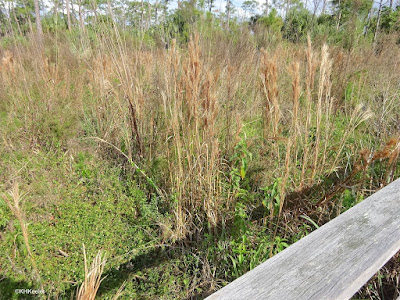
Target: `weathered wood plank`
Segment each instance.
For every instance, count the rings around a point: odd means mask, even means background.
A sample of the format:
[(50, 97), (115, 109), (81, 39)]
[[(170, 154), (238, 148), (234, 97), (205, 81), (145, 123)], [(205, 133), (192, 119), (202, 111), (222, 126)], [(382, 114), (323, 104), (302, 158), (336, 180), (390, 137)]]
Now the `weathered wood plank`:
[(318, 300), (327, 299), (350, 299), (400, 248), (400, 178), (392, 183), (286, 249), (207, 298), (208, 300), (263, 299), (314, 299)]

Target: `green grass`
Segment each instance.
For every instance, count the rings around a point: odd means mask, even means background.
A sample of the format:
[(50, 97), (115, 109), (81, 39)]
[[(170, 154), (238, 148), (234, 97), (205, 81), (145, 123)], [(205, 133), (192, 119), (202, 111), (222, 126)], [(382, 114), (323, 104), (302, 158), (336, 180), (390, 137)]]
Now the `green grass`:
[[(140, 248), (149, 243), (156, 243), (156, 227), (151, 218), (152, 211), (143, 208), (147, 198), (137, 187), (133, 180), (121, 180), (122, 170), (99, 162), (92, 156), (86, 153), (79, 153), (72, 165), (73, 170), (69, 173), (66, 169), (71, 161), (60, 154), (38, 155), (29, 161), (22, 173), (32, 178), (31, 183), (23, 188), (30, 191), (23, 201), (23, 209), (26, 215), (31, 246), (44, 283), (57, 282), (57, 291), (62, 293), (71, 288), (70, 282), (81, 282), (84, 273), (82, 246), (83, 242), (90, 257), (94, 256), (99, 249), (104, 249), (110, 259), (106, 269), (116, 267), (126, 262), (130, 257), (127, 253), (140, 253)], [(13, 298), (9, 298), (11, 291), (19, 287), (21, 281), (29, 281), (30, 265), (18, 222), (9, 222), (13, 219), (3, 200), (0, 201), (0, 211), (3, 213), (0, 226), (8, 228), (3, 238), (6, 242), (0, 244), (2, 275), (16, 284), (0, 280), (0, 290), (4, 291), (5, 299), (16, 299), (14, 293)], [(11, 257), (15, 265), (22, 269), (22, 274), (18, 274), (7, 261), (7, 257)], [(60, 255), (59, 250), (66, 252), (68, 257)]]

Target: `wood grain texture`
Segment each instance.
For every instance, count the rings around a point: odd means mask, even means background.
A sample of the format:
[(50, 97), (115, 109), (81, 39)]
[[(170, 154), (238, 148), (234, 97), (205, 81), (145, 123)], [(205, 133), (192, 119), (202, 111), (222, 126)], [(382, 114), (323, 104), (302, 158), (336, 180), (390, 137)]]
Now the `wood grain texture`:
[(210, 296), (206, 300), (265, 299), (314, 299), (318, 300), (327, 299), (350, 299), (400, 248), (400, 178), (352, 208), (289, 247)]

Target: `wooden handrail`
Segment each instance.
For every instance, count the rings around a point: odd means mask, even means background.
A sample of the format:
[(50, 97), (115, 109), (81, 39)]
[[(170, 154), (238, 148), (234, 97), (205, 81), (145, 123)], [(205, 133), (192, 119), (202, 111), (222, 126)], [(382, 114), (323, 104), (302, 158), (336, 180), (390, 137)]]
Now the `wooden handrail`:
[(400, 250), (400, 178), (313, 232), (281, 252), (205, 299), (211, 300), (268, 299), (286, 300), (295, 299), (313, 299), (317, 300), (328, 299), (350, 299), (390, 258)]

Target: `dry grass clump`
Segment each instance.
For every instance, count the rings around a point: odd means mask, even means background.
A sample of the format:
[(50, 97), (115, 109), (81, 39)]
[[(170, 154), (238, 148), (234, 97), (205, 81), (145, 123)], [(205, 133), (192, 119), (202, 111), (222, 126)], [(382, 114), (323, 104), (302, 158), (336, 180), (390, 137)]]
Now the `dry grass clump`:
[[(280, 190), (280, 212), (284, 205), (286, 191), (298, 191), (317, 183), (326, 175), (336, 170), (341, 164), (342, 154), (349, 139), (361, 124), (373, 116), (370, 111), (361, 103), (350, 109), (345, 128), (341, 129), (340, 138), (334, 139), (338, 119), (343, 113), (335, 104), (335, 99), (331, 96), (332, 84), (332, 61), (327, 44), (323, 45), (320, 53), (315, 53), (309, 40), (305, 54), (300, 52), (287, 68), (292, 80), (292, 105), (286, 108), (283, 104), (285, 100), (279, 93), (278, 84), (277, 63), (281, 58), (276, 54), (271, 59), (264, 49), (263, 54), (261, 74), (265, 99), (264, 114), (264, 139), (267, 139), (267, 147), (271, 147), (269, 151), (275, 159), (276, 177), (282, 178)], [(302, 86), (301, 72), (305, 68), (305, 90)], [(319, 67), (317, 63), (317, 56), (320, 56)], [(305, 60), (304, 66), (300, 63)]]
[[(150, 165), (161, 160), (168, 162), (165, 169), (160, 171), (166, 176), (157, 178), (160, 186), (166, 194), (171, 195), (175, 218), (173, 234), (175, 240), (185, 237), (188, 232), (201, 230), (204, 217), (212, 227), (220, 222), (225, 211), (221, 210), (222, 205), (228, 208), (234, 206), (226, 199), (233, 200), (230, 196), (222, 195), (223, 185), (228, 183), (223, 173), (227, 168), (227, 152), (230, 156), (238, 140), (241, 124), (235, 97), (239, 85), (238, 78), (231, 66), (224, 70), (212, 64), (213, 58), (202, 53), (200, 38), (195, 34), (188, 45), (187, 51), (180, 49), (173, 39), (167, 51), (139, 51), (129, 48), (123, 43), (104, 37), (102, 56), (111, 58), (110, 72), (103, 72), (104, 64), (98, 63), (93, 75), (100, 76), (100, 82), (114, 82), (117, 77), (119, 84), (109, 89), (110, 98), (117, 103), (114, 116), (110, 118), (105, 127), (118, 127), (113, 134), (109, 134), (110, 130), (102, 132), (106, 139), (117, 145), (123, 140), (129, 158), (140, 161), (140, 164)], [(99, 103), (102, 108), (110, 101), (105, 99)], [(221, 111), (221, 101), (227, 108)], [(238, 64), (242, 69), (245, 64)]]
[[(102, 273), (103, 275), (105, 265), (107, 261), (106, 256), (102, 251), (99, 251), (95, 257), (92, 262), (89, 271), (87, 260), (86, 251), (83, 243), (84, 264), (85, 268), (85, 276), (84, 280), (82, 284), (79, 288), (76, 295), (76, 300), (93, 300), (95, 299), (101, 283), (105, 278), (104, 276), (102, 279)], [(115, 300), (120, 297), (125, 286), (126, 282), (124, 282), (118, 290), (112, 299)]]
[[(263, 76), (261, 77), (264, 89), (265, 97), (266, 98), (264, 112), (264, 139), (271, 138), (275, 140), (278, 138), (279, 128), (279, 124), (281, 116), (281, 111), (280, 111), (278, 95), (279, 93), (277, 85), (277, 67), (276, 62), (278, 59), (277, 55), (271, 58), (268, 57), (268, 53), (263, 48), (262, 53), (262, 59), (261, 63), (263, 67), (261, 71)], [(269, 137), (268, 132), (271, 130), (272, 132), (272, 137)], [(273, 127), (270, 129), (269, 126)]]
[(79, 300), (94, 300), (101, 283), (104, 278), (101, 278), (104, 268), (106, 262), (106, 258), (100, 250), (91, 264), (91, 269), (89, 273), (88, 267), (85, 248), (83, 244), (83, 248), (85, 271), (85, 276), (84, 281), (80, 287), (77, 294), (76, 299)]
[[(65, 142), (65, 134), (70, 136), (76, 134), (65, 130), (78, 130), (77, 123), (78, 116), (83, 109), (80, 105), (85, 93), (85, 85), (86, 79), (83, 72), (74, 68), (79, 64), (64, 44), (55, 49), (57, 55), (49, 54), (42, 56), (37, 56), (33, 40), (26, 45), (14, 44), (12, 50), (12, 64), (13, 72), (2, 72), (0, 83), (0, 95), (3, 111), (8, 112), (6, 121), (10, 123), (9, 131), (1, 132), (5, 140), (12, 140), (11, 144), (18, 145), (19, 149), (28, 151), (33, 148), (54, 148), (53, 139), (54, 135)], [(11, 131), (16, 120), (21, 123), (17, 130)]]
[(222, 160), (218, 138), (217, 119), (219, 108), (215, 93), (215, 83), (218, 79), (218, 73), (213, 73), (205, 68), (201, 61), (201, 52), (198, 42), (198, 35), (190, 42), (188, 48), (189, 53), (187, 58), (182, 60), (174, 41), (166, 59), (168, 63), (165, 76), (167, 90), (162, 91), (164, 113), (168, 128), (165, 139), (169, 166), (171, 192), (175, 196), (176, 206), (177, 238), (183, 238), (196, 216), (189, 212), (196, 212), (197, 208), (201, 207), (211, 225), (215, 226), (220, 219), (219, 205), (222, 200), (220, 174)]

